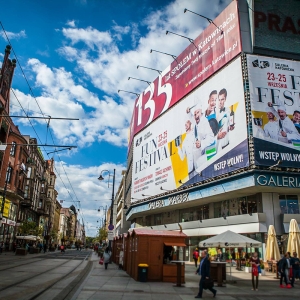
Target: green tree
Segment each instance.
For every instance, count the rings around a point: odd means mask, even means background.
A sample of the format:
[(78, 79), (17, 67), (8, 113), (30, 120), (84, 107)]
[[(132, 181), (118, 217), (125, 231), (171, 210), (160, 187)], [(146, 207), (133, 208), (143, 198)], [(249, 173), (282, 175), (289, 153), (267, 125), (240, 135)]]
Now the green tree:
[(37, 236), (41, 235), (43, 231), (43, 227), (42, 226), (38, 226), (34, 221), (24, 221), (19, 227), (19, 233), (21, 233), (23, 235), (32, 235)]
[(100, 243), (104, 240), (106, 240), (108, 235), (107, 232), (106, 228), (100, 228), (98, 234), (99, 239)]

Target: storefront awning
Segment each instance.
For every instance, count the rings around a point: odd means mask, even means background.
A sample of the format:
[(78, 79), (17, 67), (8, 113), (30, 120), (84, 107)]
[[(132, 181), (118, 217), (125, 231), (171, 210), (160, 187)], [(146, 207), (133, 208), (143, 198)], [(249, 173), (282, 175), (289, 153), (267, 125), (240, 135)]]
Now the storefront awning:
[(163, 244), (166, 246), (173, 246), (186, 247), (186, 244), (178, 242), (172, 242), (174, 243), (167, 242)]

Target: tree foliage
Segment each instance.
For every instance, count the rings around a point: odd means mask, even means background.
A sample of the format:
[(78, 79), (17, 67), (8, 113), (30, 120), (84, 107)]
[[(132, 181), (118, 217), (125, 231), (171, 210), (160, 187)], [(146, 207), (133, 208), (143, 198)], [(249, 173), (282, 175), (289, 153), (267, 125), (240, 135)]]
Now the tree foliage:
[(108, 234), (106, 228), (100, 228), (98, 232), (99, 240), (99, 242), (103, 242), (102, 241), (107, 239)]
[(24, 221), (19, 227), (19, 233), (21, 233), (23, 235), (31, 235), (38, 236), (42, 234), (43, 230), (43, 226), (39, 226), (33, 221)]

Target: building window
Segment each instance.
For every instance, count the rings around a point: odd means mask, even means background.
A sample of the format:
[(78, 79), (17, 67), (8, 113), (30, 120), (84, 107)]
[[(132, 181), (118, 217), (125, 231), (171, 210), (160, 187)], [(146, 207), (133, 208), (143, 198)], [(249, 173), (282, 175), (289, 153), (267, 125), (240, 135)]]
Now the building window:
[(9, 155), (14, 157), (16, 152), (16, 142), (13, 141), (11, 145), (10, 153), (11, 154)]
[(28, 198), (28, 194), (29, 186), (27, 185), (26, 184), (24, 194), (24, 198)]
[(43, 204), (43, 201), (41, 200), (39, 200), (38, 208), (42, 208)]
[(11, 183), (12, 176), (13, 170), (13, 169), (10, 165), (7, 170), (6, 177), (6, 181), (7, 183)]
[(299, 204), (297, 195), (279, 195), (279, 201), (281, 212), (281, 214), (299, 214)]
[(145, 218), (145, 226), (151, 226), (152, 225), (151, 222), (151, 215), (147, 215)]

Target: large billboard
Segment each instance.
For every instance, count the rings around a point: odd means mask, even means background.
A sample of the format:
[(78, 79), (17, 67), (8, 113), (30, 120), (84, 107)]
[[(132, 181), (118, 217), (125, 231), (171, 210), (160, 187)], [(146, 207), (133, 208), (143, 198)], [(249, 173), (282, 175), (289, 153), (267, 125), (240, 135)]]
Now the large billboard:
[(258, 48), (264, 48), (284, 52), (300, 54), (300, 18), (299, 14), (300, 8), (300, 0), (263, 0), (249, 1), (255, 4), (250, 5), (249, 13), (254, 16), (254, 24), (253, 32), (254, 46)]
[[(236, 0), (224, 9), (221, 14), (183, 51), (148, 87), (136, 100), (130, 127), (130, 132), (129, 143), (130, 145), (134, 135), (180, 100), (197, 86), (238, 55), (241, 51), (241, 45), (238, 13)], [(172, 38), (180, 38), (173, 35)]]
[(247, 61), (249, 76), (252, 117), (252, 123), (255, 151), (255, 161), (257, 165), (300, 168), (300, 62), (261, 56), (247, 55)]
[(241, 65), (241, 58), (239, 57), (211, 78), (146, 128), (135, 136), (133, 146), (132, 194), (133, 202), (162, 193), (163, 190), (173, 190), (182, 186), (203, 181), (209, 178), (233, 171), (239, 168), (248, 166), (248, 152), (247, 133), (243, 81)]

